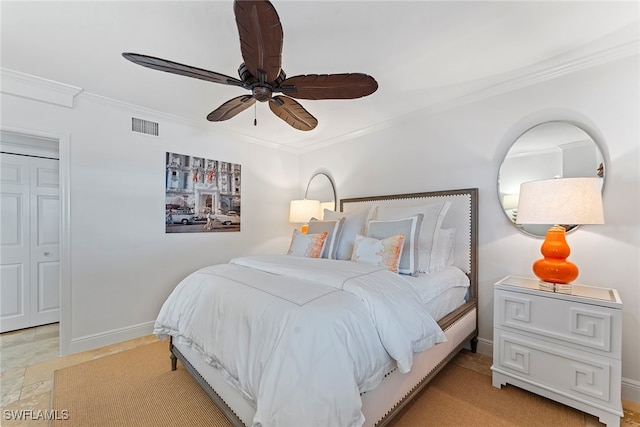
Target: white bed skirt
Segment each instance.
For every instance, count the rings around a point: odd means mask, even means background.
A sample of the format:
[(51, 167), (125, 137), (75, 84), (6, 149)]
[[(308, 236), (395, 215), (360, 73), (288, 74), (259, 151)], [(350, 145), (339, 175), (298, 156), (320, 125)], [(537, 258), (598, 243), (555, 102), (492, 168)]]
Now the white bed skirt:
[(434, 370), (453, 353), (457, 353), (476, 329), (476, 308), (468, 312), (444, 331), (448, 342), (440, 343), (415, 356), (413, 366), (409, 373), (403, 374), (396, 370), (386, 377), (380, 386), (364, 394), (362, 400), (363, 404), (362, 411), (365, 416), (365, 427), (375, 426), (382, 418), (396, 406), (414, 389), (420, 384), (422, 380)]
[[(451, 354), (458, 351), (468, 338), (476, 329), (476, 307), (463, 316), (444, 331), (448, 342), (441, 343), (415, 356), (412, 370), (406, 374), (401, 374), (396, 370), (387, 376), (379, 387), (366, 393), (362, 397), (363, 406), (362, 410), (365, 417), (365, 427), (375, 426), (382, 418), (402, 401), (413, 390), (420, 384), (422, 380), (439, 366), (442, 361), (447, 359)], [(206, 363), (200, 356), (187, 345), (175, 340), (173, 344), (191, 364), (227, 405), (246, 426), (251, 426), (255, 411), (255, 407), (224, 379), (220, 372)]]

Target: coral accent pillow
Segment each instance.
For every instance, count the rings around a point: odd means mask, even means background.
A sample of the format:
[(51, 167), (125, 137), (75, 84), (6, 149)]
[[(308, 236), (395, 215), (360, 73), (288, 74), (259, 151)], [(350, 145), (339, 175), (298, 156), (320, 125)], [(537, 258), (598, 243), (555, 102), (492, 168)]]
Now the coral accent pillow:
[(397, 273), (403, 249), (404, 237), (403, 233), (380, 240), (360, 235), (356, 235), (352, 256), (351, 260), (357, 262), (380, 266), (392, 272)]
[(290, 246), (287, 255), (311, 258), (320, 258), (322, 254), (328, 233), (324, 232), (317, 234), (304, 234), (298, 230), (294, 229)]

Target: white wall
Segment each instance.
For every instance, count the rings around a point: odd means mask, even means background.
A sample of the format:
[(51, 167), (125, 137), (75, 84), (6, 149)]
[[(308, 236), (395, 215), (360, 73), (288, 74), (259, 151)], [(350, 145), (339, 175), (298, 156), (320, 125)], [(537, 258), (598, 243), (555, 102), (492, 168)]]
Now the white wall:
[[(72, 109), (2, 94), (2, 129), (61, 136), (61, 163), (67, 182), (63, 184), (70, 222), (63, 230), (66, 239), (68, 271), (63, 276), (61, 338), (64, 353), (72, 353), (151, 333), (153, 323), (162, 303), (181, 278), (198, 267), (223, 262), (240, 254), (286, 251), (292, 226), (287, 223), (289, 201), (299, 196), (298, 155), (249, 143), (234, 135), (217, 132), (215, 127), (205, 121), (202, 126), (144, 112), (86, 95), (80, 95)], [(176, 152), (242, 164), (242, 223), (240, 232), (181, 234), (165, 234), (164, 213), (165, 155), (167, 151)], [(130, 131), (132, 115), (160, 123), (160, 137), (141, 135)]]
[(492, 283), (507, 275), (532, 276), (531, 265), (539, 256), (541, 240), (529, 237), (516, 230), (501, 211), (497, 194), (497, 176), (501, 161), (512, 143), (527, 129), (540, 122), (551, 120), (568, 120), (579, 124), (593, 136), (602, 148), (606, 163), (606, 179), (604, 191), (605, 225), (584, 226), (567, 237), (572, 249), (571, 259), (581, 268), (578, 282), (589, 285), (611, 287), (618, 290), (623, 301), (623, 396), (631, 400), (640, 401), (640, 278), (640, 138), (639, 77), (638, 56), (599, 66), (471, 104), (436, 113), (413, 116), (405, 121), (384, 127), (340, 145), (329, 145), (301, 157), (300, 177), (304, 179), (319, 167), (327, 168), (335, 179), (339, 198), (473, 187), (479, 187), (479, 292), (481, 348), (488, 352), (492, 339)]

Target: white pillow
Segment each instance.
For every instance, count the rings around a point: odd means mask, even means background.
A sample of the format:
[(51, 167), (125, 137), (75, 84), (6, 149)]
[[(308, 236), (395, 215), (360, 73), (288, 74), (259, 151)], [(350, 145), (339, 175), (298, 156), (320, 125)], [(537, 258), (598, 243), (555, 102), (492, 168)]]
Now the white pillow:
[(322, 254), (328, 233), (326, 232), (315, 234), (304, 234), (298, 230), (294, 229), (290, 246), (287, 255), (311, 258), (319, 258)]
[(349, 212), (338, 212), (327, 209), (324, 209), (324, 220), (337, 220), (343, 217), (345, 219), (341, 235), (339, 239), (336, 254), (336, 259), (343, 260), (350, 260), (352, 256), (354, 242), (357, 234), (364, 235), (364, 226), (369, 217), (370, 207), (368, 207), (357, 211)]
[(377, 239), (383, 239), (392, 236), (401, 234), (405, 236), (404, 241), (402, 255), (398, 268), (398, 272), (402, 274), (417, 275), (419, 271), (418, 269), (419, 261), (419, 235), (423, 218), (423, 214), (419, 213), (408, 218), (382, 221), (378, 220), (372, 220), (367, 223), (367, 237), (371, 237)]
[(353, 252), (351, 260), (356, 262), (369, 264), (382, 267), (397, 274), (403, 249), (404, 235), (400, 234), (383, 239), (376, 239), (357, 235), (355, 239)]
[(381, 220), (399, 219), (404, 218), (420, 213), (424, 215), (420, 232), (419, 251), (419, 260), (418, 269), (422, 272), (430, 272), (434, 271), (435, 263), (432, 259), (437, 241), (437, 236), (447, 212), (451, 205), (451, 201), (441, 201), (419, 206), (398, 207), (378, 206), (377, 211), (376, 219)]
[(307, 233), (310, 234), (316, 234), (324, 232), (328, 233), (325, 242), (325, 246), (322, 254), (322, 258), (335, 259), (339, 240), (341, 235), (345, 219), (344, 217), (337, 220), (320, 220), (313, 218), (309, 221)]
[(447, 229), (441, 228), (438, 234), (436, 248), (432, 257), (434, 264), (432, 267), (432, 271), (440, 271), (449, 265), (453, 265), (454, 259), (454, 245), (456, 228), (449, 228)]

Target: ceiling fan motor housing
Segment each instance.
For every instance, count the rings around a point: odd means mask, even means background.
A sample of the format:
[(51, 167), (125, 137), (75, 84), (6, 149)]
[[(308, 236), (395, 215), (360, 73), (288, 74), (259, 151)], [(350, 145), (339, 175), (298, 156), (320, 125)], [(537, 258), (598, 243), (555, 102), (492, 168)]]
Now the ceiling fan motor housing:
[(253, 95), (256, 100), (261, 102), (265, 102), (272, 98), (272, 91), (269, 87), (259, 85), (252, 88)]

